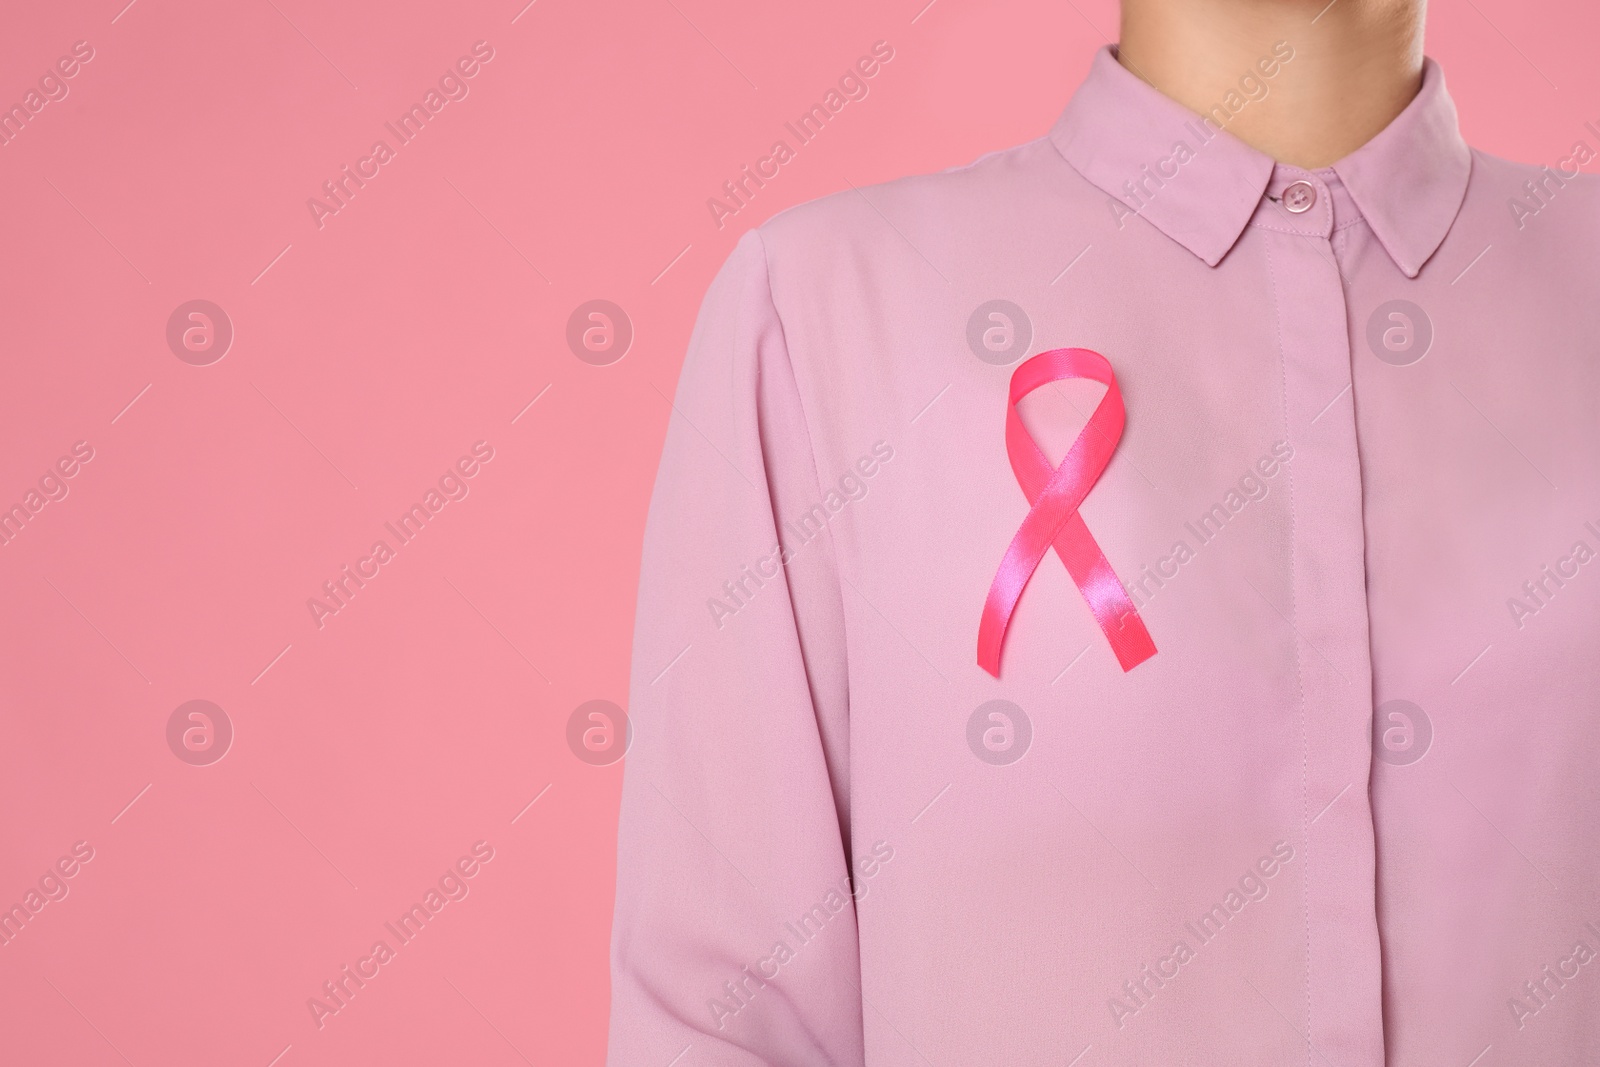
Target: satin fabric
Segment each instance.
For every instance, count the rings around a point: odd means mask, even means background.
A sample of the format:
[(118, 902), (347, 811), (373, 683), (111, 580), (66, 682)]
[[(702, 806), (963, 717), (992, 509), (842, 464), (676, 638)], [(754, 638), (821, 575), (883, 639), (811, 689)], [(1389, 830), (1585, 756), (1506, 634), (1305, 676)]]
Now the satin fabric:
[[(1124, 404), (1111, 364), (1099, 353), (1083, 348), (1062, 348), (1039, 354), (1025, 361), (1011, 377), (1005, 425), (1006, 448), (1012, 469), (1032, 508), (1006, 551), (988, 595), (981, 618), (977, 662), (992, 675), (999, 678), (1002, 643), (1015, 606), (1046, 552), (1053, 546), (1083, 596), (1125, 673), (1157, 653), (1156, 647), (1123, 586), (1077, 510), (1111, 460), (1127, 419)], [(1105, 385), (1107, 390), (1059, 467), (1054, 469), (1023, 425), (1018, 406), (1025, 396), (1044, 385), (1071, 378), (1089, 379)]]

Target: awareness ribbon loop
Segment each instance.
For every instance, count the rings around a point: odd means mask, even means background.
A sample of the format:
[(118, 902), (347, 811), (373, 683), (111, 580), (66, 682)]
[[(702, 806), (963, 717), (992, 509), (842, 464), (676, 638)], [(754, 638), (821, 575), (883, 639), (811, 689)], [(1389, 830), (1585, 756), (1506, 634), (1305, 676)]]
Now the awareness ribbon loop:
[[(1079, 348), (1062, 348), (1038, 354), (1020, 365), (1011, 377), (1006, 424), (1006, 446), (1012, 469), (1031, 507), (1004, 556), (989, 591), (981, 619), (978, 646), (978, 664), (998, 679), (1001, 647), (1013, 611), (1024, 588), (1050, 548), (1054, 547), (1110, 644), (1124, 673), (1156, 654), (1156, 647), (1126, 592), (1077, 511), (1108, 464), (1125, 426), (1125, 407), (1110, 363), (1097, 352)], [(1106, 392), (1059, 467), (1053, 469), (1022, 423), (1017, 407), (1022, 398), (1046, 384), (1069, 378), (1090, 379), (1106, 386)]]

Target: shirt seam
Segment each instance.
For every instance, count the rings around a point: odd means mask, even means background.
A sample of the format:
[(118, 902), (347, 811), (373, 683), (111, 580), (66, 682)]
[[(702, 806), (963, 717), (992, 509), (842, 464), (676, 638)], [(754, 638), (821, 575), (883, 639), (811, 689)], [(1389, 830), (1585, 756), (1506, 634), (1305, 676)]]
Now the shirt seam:
[(1326, 239), (1326, 235), (1315, 232), (1303, 231), (1281, 227), (1263, 222), (1253, 221), (1247, 224), (1251, 227), (1299, 237), (1320, 238)]
[[(767, 244), (759, 229), (751, 231), (761, 249), (764, 282), (768, 304), (771, 308), (783, 346), (786, 364), (795, 389), (796, 399), (806, 437), (806, 446), (811, 465), (812, 487), (816, 495), (821, 496), (820, 465), (818, 461), (814, 435), (811, 429), (811, 418), (806, 409), (805, 397), (799, 386), (799, 376), (795, 369), (793, 353), (771, 283), (772, 273)], [(843, 561), (833, 534), (832, 524), (824, 526), (834, 550), (834, 558), (842, 580)], [(842, 586), (838, 589), (841, 605), (843, 601)]]
[[(789, 372), (806, 439), (806, 447), (810, 460), (813, 497), (820, 500), (822, 496), (820, 470), (814, 436), (804, 394), (801, 388), (792, 349), (772, 285), (772, 270), (767, 242), (759, 229), (751, 229), (751, 233), (759, 246), (762, 258), (763, 279), (767, 299), (783, 345), (784, 362)], [(823, 524), (834, 562), (835, 582), (844, 658), (845, 706), (844, 711), (847, 727), (851, 724), (851, 673), (849, 667), (849, 657), (851, 646), (849, 618), (844, 606), (843, 584), (848, 580), (845, 576), (846, 562), (831, 524)], [(852, 847), (846, 850), (845, 860), (847, 869), (853, 870), (854, 821), (855, 806), (852, 801), (850, 811), (850, 827), (841, 827), (841, 832), (848, 832)], [(854, 740), (850, 735), (850, 754), (845, 758), (852, 789), (855, 779), (853, 762)], [(774, 514), (774, 524), (781, 543), (782, 529), (781, 517)], [(816, 690), (812, 687), (811, 695), (816, 715)], [(857, 920), (859, 966), (859, 916)], [(808, 686), (810, 682), (810, 668), (807, 664)]]
[[(1303, 663), (1299, 636), (1296, 588), (1297, 583), (1295, 546), (1297, 535), (1294, 470), (1291, 464), (1288, 472), (1289, 548), (1290, 558), (1289, 589), (1290, 595), (1289, 616), (1294, 635), (1296, 685), (1302, 738), (1302, 790), (1301, 841), (1306, 854), (1301, 881), (1302, 908), (1305, 926), (1306, 1067), (1312, 1067), (1311, 1056), (1314, 1041), (1311, 976), (1312, 950), (1309, 908), (1311, 850), (1307, 816), (1309, 809), (1309, 760)], [(1281, 303), (1278, 278), (1268, 244), (1264, 252), (1273, 294), (1274, 326), (1279, 351), (1284, 433), (1292, 446), (1287, 385), (1287, 354), (1283, 345)]]

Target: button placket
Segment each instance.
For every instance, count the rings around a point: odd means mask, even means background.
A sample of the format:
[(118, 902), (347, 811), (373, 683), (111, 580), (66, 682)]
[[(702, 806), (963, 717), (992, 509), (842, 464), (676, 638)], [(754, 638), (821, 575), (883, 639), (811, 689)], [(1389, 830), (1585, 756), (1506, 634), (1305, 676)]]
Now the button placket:
[[(1314, 1050), (1341, 1064), (1377, 1067), (1383, 1063), (1381, 962), (1375, 911), (1375, 845), (1366, 788), (1371, 756), (1362, 732), (1370, 729), (1370, 655), (1365, 587), (1365, 545), (1360, 461), (1350, 408), (1327, 410), (1328, 402), (1351, 388), (1350, 350), (1343, 273), (1330, 244), (1332, 194), (1310, 181), (1298, 180), (1285, 187), (1270, 211), (1280, 213), (1263, 235), (1273, 284), (1282, 361), (1286, 430), (1295, 450), (1290, 485), (1292, 515), (1291, 600), (1282, 610), (1293, 622), (1301, 684), (1304, 773), (1302, 838), (1307, 937), (1305, 1035)], [(1312, 198), (1292, 215), (1289, 193), (1297, 185), (1307, 186)], [(1290, 217), (1299, 230), (1283, 228)]]

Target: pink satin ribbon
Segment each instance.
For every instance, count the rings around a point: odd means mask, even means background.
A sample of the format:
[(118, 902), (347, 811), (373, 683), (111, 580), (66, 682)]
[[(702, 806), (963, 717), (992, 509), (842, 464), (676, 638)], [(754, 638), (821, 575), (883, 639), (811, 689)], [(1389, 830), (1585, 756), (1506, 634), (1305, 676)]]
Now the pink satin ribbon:
[[(1125, 673), (1158, 651), (1128, 596), (1077, 510), (1106, 467), (1120, 439), (1125, 423), (1125, 409), (1112, 367), (1102, 355), (1088, 349), (1066, 348), (1041, 353), (1025, 361), (1011, 377), (1006, 425), (1006, 445), (1012, 469), (1032, 507), (1007, 550), (988, 594), (981, 620), (978, 645), (978, 664), (998, 678), (1001, 649), (1010, 618), (1023, 589), (1052, 545), (1084, 597)], [(1084, 378), (1105, 384), (1106, 393), (1058, 468), (1052, 468), (1021, 422), (1017, 406), (1023, 397), (1048, 383), (1069, 378)]]

